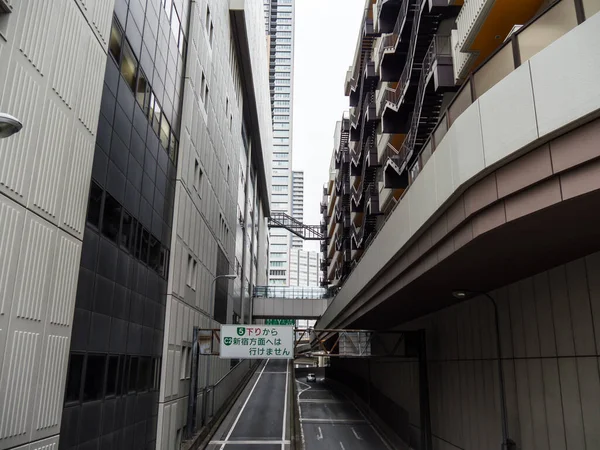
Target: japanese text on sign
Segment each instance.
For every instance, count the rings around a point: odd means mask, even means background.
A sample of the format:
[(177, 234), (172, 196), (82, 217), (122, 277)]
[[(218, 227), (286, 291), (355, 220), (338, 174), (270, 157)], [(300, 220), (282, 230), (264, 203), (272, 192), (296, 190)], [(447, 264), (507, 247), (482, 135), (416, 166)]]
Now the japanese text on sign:
[(294, 356), (293, 326), (229, 325), (221, 325), (221, 335), (220, 358), (227, 358), (264, 359), (269, 358), (292, 359)]

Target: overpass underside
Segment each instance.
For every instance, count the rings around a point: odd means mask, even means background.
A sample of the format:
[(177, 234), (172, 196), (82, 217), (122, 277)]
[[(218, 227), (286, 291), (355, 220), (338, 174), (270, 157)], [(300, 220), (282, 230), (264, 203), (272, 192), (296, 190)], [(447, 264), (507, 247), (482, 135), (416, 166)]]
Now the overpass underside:
[(279, 297), (274, 298), (256, 297), (253, 300), (253, 319), (283, 319), (287, 318), (292, 319), (302, 319), (315, 320), (321, 317), (327, 306), (327, 299), (315, 298), (317, 299), (292, 299)]

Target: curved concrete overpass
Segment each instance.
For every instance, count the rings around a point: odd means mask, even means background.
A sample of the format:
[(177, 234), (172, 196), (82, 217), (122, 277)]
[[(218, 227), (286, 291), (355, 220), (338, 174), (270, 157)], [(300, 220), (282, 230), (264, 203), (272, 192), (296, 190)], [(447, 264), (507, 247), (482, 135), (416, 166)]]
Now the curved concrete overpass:
[(385, 328), (425, 315), (455, 303), (451, 293), (453, 289), (462, 288), (478, 291), (490, 291), (517, 280), (600, 250), (600, 144), (600, 85), (600, 59), (591, 57), (600, 39), (600, 14), (597, 14), (535, 55), (474, 101), (454, 122), (411, 187), (402, 198), (351, 275), (316, 326), (320, 328), (340, 327)]

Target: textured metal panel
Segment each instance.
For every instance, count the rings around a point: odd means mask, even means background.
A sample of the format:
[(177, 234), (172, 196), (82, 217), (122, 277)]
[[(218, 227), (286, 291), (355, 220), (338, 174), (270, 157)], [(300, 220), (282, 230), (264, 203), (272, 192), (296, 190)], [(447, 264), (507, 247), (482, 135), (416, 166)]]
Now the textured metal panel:
[(81, 80), (81, 86), (79, 92), (79, 99), (77, 107), (77, 117), (90, 133), (94, 136), (97, 125), (99, 113), (99, 106), (101, 97), (106, 60), (106, 55), (93, 38), (89, 37), (87, 43), (82, 46), (85, 48), (85, 60), (80, 74)]
[(33, 66), (42, 74), (46, 74), (52, 61), (51, 54), (48, 50), (49, 36), (53, 28), (46, 26), (50, 22), (52, 11), (52, 2), (40, 2), (33, 0), (28, 1), (23, 1), (21, 7), (21, 13), (24, 17), (22, 22), (20, 22), (20, 35), (18, 39), (18, 48)]
[(6, 304), (12, 296), (13, 284), (13, 279), (17, 264), (18, 257), (17, 252), (18, 246), (21, 240), (24, 215), (15, 205), (0, 196), (0, 317), (5, 316), (10, 309), (10, 303)]
[(47, 339), (47, 345), (45, 351), (45, 360), (44, 365), (40, 373), (42, 377), (40, 384), (40, 392), (41, 396), (37, 410), (36, 429), (40, 430), (59, 426), (61, 417), (63, 400), (63, 390), (65, 382), (66, 370), (66, 365), (69, 347), (69, 337), (49, 335)]
[(68, 117), (53, 99), (47, 99), (44, 109), (44, 118), (45, 124), (42, 134), (44, 138), (37, 150), (33, 169), (34, 173), (32, 180), (29, 202), (29, 207), (54, 223), (57, 215), (62, 182), (61, 172), (65, 157), (66, 150), (70, 147), (70, 141), (71, 129)]
[[(55, 65), (51, 83), (52, 88), (71, 110), (74, 106), (76, 90), (75, 87), (79, 80), (77, 66), (81, 59), (73, 56), (83, 54), (83, 49), (81, 49), (82, 39), (85, 35), (83, 29), (84, 25), (84, 21), (76, 4), (71, 0), (60, 0), (56, 8), (60, 14), (60, 22), (58, 25), (58, 34), (55, 45), (56, 45), (54, 59)], [(74, 36), (80, 37), (75, 40)]]
[(7, 350), (6, 364), (4, 368), (1, 384), (4, 390), (2, 404), (0, 423), (0, 446), (3, 439), (14, 437), (26, 434), (28, 427), (27, 418), (29, 401), (32, 389), (32, 378), (36, 361), (36, 350), (39, 339), (39, 333), (20, 331), (13, 332), (13, 338), (10, 346)]
[(36, 119), (36, 111), (41, 107), (39, 99), (40, 87), (37, 80), (19, 63), (15, 63), (9, 71), (9, 78), (13, 81), (9, 89), (5, 89), (5, 93), (2, 99), (2, 110), (17, 117), (30, 128), (8, 139), (0, 139), (0, 189), (21, 203), (28, 192), (30, 175), (30, 157), (37, 145), (38, 134), (34, 132), (38, 125)]
[(52, 246), (53, 230), (45, 222), (30, 220), (26, 246), (22, 255), (23, 263), (19, 265), (21, 277), (20, 284), (15, 292), (13, 301), (17, 317), (40, 322), (43, 318), (43, 310), (51, 258), (53, 250)]
[(70, 149), (66, 163), (66, 170), (68, 174), (64, 181), (65, 184), (62, 197), (63, 199), (63, 204), (61, 208), (61, 215), (60, 226), (79, 237), (83, 235), (89, 187), (89, 175), (93, 161), (94, 143), (77, 128), (74, 135), (73, 144)]
[(57, 257), (54, 264), (56, 271), (54, 275), (54, 286), (48, 319), (51, 324), (66, 327), (70, 327), (72, 323), (77, 284), (77, 279), (81, 245), (77, 242), (62, 235), (59, 239)]

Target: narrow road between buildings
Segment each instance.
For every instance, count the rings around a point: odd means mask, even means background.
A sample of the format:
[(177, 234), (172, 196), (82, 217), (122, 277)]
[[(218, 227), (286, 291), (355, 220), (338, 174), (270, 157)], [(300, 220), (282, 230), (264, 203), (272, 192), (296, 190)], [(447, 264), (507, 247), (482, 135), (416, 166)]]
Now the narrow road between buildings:
[(261, 364), (206, 448), (213, 450), (256, 450), (260, 449), (271, 450), (285, 450), (290, 448), (289, 415), (290, 406), (287, 400), (291, 382), (290, 376), (290, 367), (287, 360), (267, 360)]
[(306, 376), (298, 376), (296, 379), (302, 431), (306, 450), (392, 450), (371, 424), (349, 399), (321, 378), (317, 378), (317, 382), (307, 382)]

